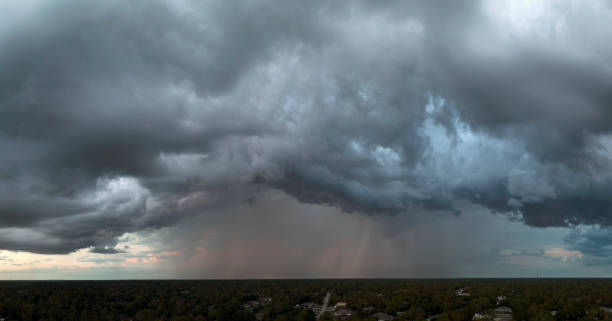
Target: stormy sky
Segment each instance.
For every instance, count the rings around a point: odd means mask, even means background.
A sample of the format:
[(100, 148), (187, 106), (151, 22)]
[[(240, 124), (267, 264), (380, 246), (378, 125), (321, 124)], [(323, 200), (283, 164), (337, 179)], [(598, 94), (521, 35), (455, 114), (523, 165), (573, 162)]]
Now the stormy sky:
[(612, 248), (612, 3), (602, 0), (541, 0), (423, 1), (322, 0), (148, 1), (6, 0), (0, 8), (0, 278), (171, 278), (532, 276), (539, 270), (554, 276), (609, 276)]

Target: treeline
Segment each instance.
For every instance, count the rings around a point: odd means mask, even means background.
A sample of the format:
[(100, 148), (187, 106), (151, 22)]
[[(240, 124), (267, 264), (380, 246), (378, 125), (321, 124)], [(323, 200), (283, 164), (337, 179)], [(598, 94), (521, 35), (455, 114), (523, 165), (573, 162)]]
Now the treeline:
[[(168, 320), (222, 320), (251, 321), (256, 319), (309, 321), (315, 318), (313, 311), (303, 309), (300, 304), (308, 302), (320, 303), (327, 292), (331, 294), (330, 305), (345, 301), (352, 314), (346, 320), (373, 320), (373, 313), (383, 312), (399, 320), (422, 320), (434, 316), (438, 321), (457, 320), (472, 320), (475, 313), (489, 316), (496, 307), (504, 306), (512, 309), (514, 320), (612, 320), (605, 307), (612, 307), (612, 280), (604, 279), (485, 279), (421, 280), (361, 280), (256, 280), (234, 281), (82, 281), (34, 282), (0, 282), (0, 317), (9, 320), (85, 320), (89, 321), (104, 320)], [(323, 320), (335, 320), (334, 312), (325, 312)]]

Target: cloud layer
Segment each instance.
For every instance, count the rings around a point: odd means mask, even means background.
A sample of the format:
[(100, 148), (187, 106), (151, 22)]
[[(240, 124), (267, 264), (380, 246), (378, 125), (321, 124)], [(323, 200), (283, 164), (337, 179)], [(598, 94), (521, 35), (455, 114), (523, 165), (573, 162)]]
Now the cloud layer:
[(232, 204), (256, 200), (259, 187), (279, 189), (305, 203), (329, 204), (351, 213), (426, 215), (434, 209), (460, 214), (459, 202), (470, 201), (535, 226), (611, 225), (612, 73), (612, 7), (605, 1), (532, 2), (474, 1), (450, 4), (444, 1), (266, 1), (198, 2), (184, 1), (88, 2), (68, 0), (60, 1), (9, 2), (0, 31), (0, 149), (0, 248), (45, 253), (65, 253), (89, 247), (96, 253), (116, 253), (117, 238), (125, 233), (173, 225), (186, 217)]

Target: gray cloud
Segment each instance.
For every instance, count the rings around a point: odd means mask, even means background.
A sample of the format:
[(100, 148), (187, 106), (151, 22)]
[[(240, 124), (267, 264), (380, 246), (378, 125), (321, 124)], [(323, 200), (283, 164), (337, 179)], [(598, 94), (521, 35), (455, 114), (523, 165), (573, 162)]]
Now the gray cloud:
[(459, 4), (443, 2), (298, 1), (178, 2), (153, 1), (88, 3), (76, 1), (40, 2), (24, 15), (7, 19), (1, 32), (0, 121), (0, 164), (0, 248), (45, 253), (65, 253), (90, 246), (97, 253), (113, 251), (117, 238), (125, 233), (168, 226), (209, 209), (258, 198), (252, 184), (280, 189), (303, 202), (333, 205), (350, 212), (424, 215), (422, 209), (460, 213), (457, 202), (468, 200), (539, 227), (584, 224), (610, 225), (610, 169), (612, 82), (609, 37), (611, 8), (602, 1), (579, 6), (545, 5), (543, 14), (528, 21), (527, 29), (505, 20), (493, 2), (471, 1)]
[(125, 251), (124, 250), (108, 247), (95, 247), (90, 250), (91, 253), (104, 254), (110, 254), (125, 253)]
[(577, 226), (566, 236), (564, 241), (570, 249), (579, 251), (584, 254), (584, 263), (588, 266), (608, 266), (612, 261), (612, 234), (609, 227), (591, 226)]

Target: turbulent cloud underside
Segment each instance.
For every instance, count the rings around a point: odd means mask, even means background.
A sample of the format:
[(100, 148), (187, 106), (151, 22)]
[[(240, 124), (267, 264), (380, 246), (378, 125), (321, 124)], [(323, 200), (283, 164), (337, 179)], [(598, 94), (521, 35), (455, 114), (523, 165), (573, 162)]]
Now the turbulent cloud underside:
[[(427, 215), (428, 209), (460, 213), (458, 202), (469, 201), (534, 226), (611, 226), (612, 59), (612, 6), (606, 1), (529, 2), (479, 1), (450, 2), (442, 1), (84, 1), (29, 2), (4, 11), (0, 32), (0, 225), (0, 248), (41, 253), (66, 253), (87, 247), (96, 253), (117, 253), (117, 238), (126, 233), (174, 225), (185, 217), (258, 198), (261, 189), (278, 189), (302, 202), (333, 205), (345, 211), (373, 214)], [(578, 248), (592, 243), (586, 232), (567, 239)]]

